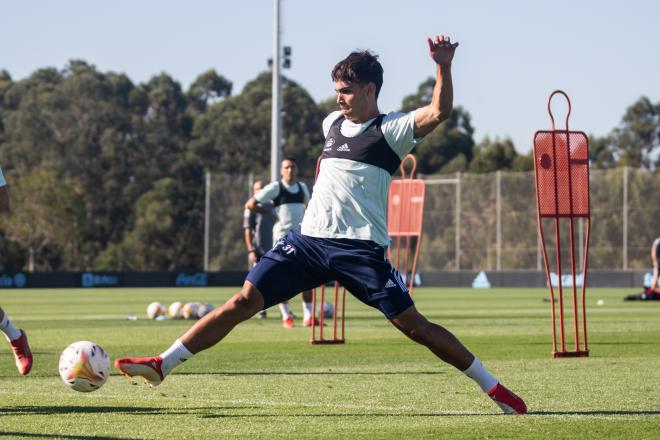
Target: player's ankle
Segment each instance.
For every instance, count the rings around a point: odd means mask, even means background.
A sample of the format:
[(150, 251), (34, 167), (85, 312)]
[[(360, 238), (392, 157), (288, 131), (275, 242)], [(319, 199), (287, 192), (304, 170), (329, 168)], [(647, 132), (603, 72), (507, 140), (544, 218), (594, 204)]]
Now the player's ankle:
[(478, 359), (474, 357), (473, 361), (469, 368), (463, 371), (464, 374), (474, 380), (480, 387), (484, 392), (488, 393), (497, 386), (498, 380), (489, 372), (485, 368)]
[(163, 376), (167, 375), (175, 368), (187, 360), (194, 356), (178, 338), (167, 350), (160, 354), (161, 364), (161, 369)]

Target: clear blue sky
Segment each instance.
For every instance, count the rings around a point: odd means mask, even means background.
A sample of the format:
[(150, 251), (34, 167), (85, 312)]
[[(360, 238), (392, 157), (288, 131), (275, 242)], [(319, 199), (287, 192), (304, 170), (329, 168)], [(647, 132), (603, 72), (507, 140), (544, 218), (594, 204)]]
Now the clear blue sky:
[[(282, 0), (282, 44), (293, 47), (293, 68), (283, 72), (308, 90), (317, 101), (333, 95), (329, 72), (335, 63), (356, 48), (371, 49), (380, 55), (386, 73), (380, 100), (381, 112), (398, 109), (404, 96), (415, 92), (419, 84), (435, 72), (426, 52), (425, 37), (444, 32), (460, 43), (454, 61), (455, 104), (464, 106), (471, 113), (477, 141), (486, 136), (511, 137), (521, 153), (530, 149), (534, 131), (550, 127), (545, 103), (550, 91), (561, 87), (573, 101), (571, 128), (603, 136), (619, 123), (626, 107), (643, 95), (660, 102), (660, 2), (652, 0), (603, 1), (585, 0), (544, 2), (529, 0), (467, 1), (411, 0), (400, 2), (385, 0), (362, 0), (350, 3), (307, 0)], [(43, 67), (63, 68), (70, 59), (83, 59), (103, 71), (124, 72), (137, 84), (164, 70), (187, 88), (197, 75), (212, 67), (234, 83), (234, 94), (266, 68), (266, 60), (271, 56), (273, 0), (214, 1), (118, 0), (103, 2), (76, 0), (47, 1), (5, 0), (0, 17), (0, 68), (7, 69), (16, 81)]]

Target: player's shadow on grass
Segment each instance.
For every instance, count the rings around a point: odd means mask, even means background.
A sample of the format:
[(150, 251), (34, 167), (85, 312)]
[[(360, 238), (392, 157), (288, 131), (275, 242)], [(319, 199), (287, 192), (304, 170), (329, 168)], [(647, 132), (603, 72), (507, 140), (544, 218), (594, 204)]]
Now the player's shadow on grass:
[[(127, 437), (102, 436), (94, 435), (90, 436), (82, 435), (68, 435), (59, 433), (55, 434), (31, 433), (26, 432), (6, 431), (0, 431), (0, 438), (5, 437), (32, 438), (46, 438), (53, 439), (51, 438), (72, 439), (80, 439), (87, 440), (85, 439), (104, 440), (128, 440)], [(138, 439), (140, 438), (134, 437), (130, 437), (130, 439)]]
[(563, 415), (568, 416), (572, 415), (579, 416), (587, 416), (592, 415), (596, 416), (619, 415), (660, 415), (660, 411), (648, 410), (641, 410), (637, 411), (627, 410), (591, 410), (589, 411), (538, 411), (530, 412), (529, 415), (539, 416), (552, 415), (550, 416)]
[[(191, 415), (191, 409), (196, 410), (208, 410), (212, 408), (196, 408), (178, 409), (158, 407), (140, 407), (118, 406), (80, 406), (76, 405), (70, 406), (62, 405), (60, 406), (21, 406), (0, 408), (0, 417), (5, 416), (55, 415), (74, 414), (100, 414), (105, 413), (135, 415)], [(212, 407), (213, 410), (257, 409), (260, 407), (254, 406), (229, 406), (225, 407)]]
[(242, 371), (234, 371), (228, 372), (210, 371), (208, 372), (178, 372), (174, 374), (183, 376), (190, 375), (196, 376), (199, 375), (237, 376), (306, 376), (310, 375), (315, 376), (341, 376), (345, 375), (366, 376), (385, 376), (404, 375), (409, 376), (420, 375), (443, 375), (448, 373), (440, 371), (399, 371), (377, 372), (371, 372), (367, 371), (363, 372), (349, 371), (315, 371), (311, 372), (297, 371)]
[(215, 414), (199, 415), (203, 418), (247, 418), (270, 417), (276, 417), (280, 418), (293, 417), (332, 418), (330, 417), (345, 418), (384, 417), (391, 418), (422, 417), (464, 417), (487, 416), (510, 416), (503, 413), (499, 414), (495, 413), (413, 413), (390, 412), (384, 413), (373, 413), (369, 412), (359, 413), (333, 413), (311, 414), (306, 412), (298, 414), (285, 414), (263, 413), (237, 414)]
[[(511, 417), (511, 415), (502, 413), (411, 413), (400, 412), (394, 413), (389, 412), (385, 413), (333, 413), (311, 414), (305, 412), (298, 414), (278, 414), (268, 413), (234, 414), (213, 414), (199, 415), (203, 418), (247, 418), (270, 417), (313, 417), (322, 418), (337, 417), (341, 418), (360, 417), (386, 417), (390, 418), (421, 417), (473, 417), (478, 416)], [(555, 416), (559, 415), (568, 416), (598, 416), (619, 415), (623, 416), (636, 415), (642, 416), (653, 415), (660, 415), (660, 411), (627, 411), (605, 410), (596, 410), (592, 411), (533, 411), (528, 413), (525, 417), (534, 416)]]

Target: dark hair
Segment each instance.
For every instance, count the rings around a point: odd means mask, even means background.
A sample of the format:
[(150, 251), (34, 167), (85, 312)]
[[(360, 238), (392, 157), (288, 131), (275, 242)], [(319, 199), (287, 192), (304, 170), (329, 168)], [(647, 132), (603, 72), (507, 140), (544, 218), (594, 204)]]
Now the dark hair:
[(298, 165), (297, 164), (296, 160), (292, 157), (285, 157), (281, 160), (281, 164), (285, 161), (289, 161), (296, 165)]
[(368, 51), (355, 51), (351, 53), (343, 60), (336, 64), (331, 73), (331, 77), (334, 82), (340, 81), (353, 82), (363, 85), (372, 82), (376, 85), (376, 98), (378, 97), (383, 81), (383, 69), (378, 60), (378, 56), (367, 50)]

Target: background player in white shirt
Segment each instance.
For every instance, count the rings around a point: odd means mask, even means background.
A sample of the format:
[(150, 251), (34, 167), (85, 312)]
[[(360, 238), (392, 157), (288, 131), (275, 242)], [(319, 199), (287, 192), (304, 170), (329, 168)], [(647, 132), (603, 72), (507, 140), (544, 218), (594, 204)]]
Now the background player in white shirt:
[[(281, 161), (281, 180), (269, 183), (248, 200), (245, 207), (254, 212), (262, 212), (260, 205), (270, 202), (274, 204), (277, 220), (273, 226), (273, 243), (283, 238), (286, 233), (295, 228), (299, 228), (304, 216), (306, 206), (310, 198), (308, 189), (305, 183), (298, 180), (298, 168), (296, 162), (293, 158), (286, 158)], [(312, 307), (312, 294), (310, 290), (302, 291), (303, 303), (303, 326), (310, 326), (313, 318)], [(287, 300), (279, 304), (283, 326), (287, 328), (294, 328), (293, 315), (289, 309)]]

